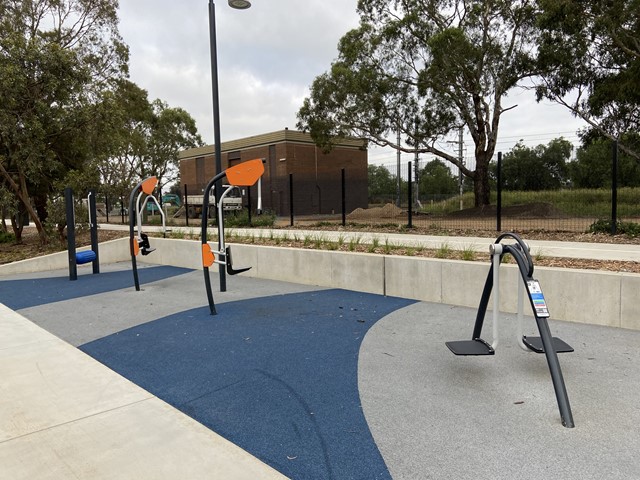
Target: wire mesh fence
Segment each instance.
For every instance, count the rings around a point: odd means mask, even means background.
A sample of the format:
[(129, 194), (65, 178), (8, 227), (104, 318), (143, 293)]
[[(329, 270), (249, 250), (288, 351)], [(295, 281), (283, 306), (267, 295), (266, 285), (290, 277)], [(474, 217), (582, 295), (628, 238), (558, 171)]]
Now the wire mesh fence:
[[(562, 188), (536, 191), (506, 190), (499, 192), (494, 175), (491, 179), (491, 191), (489, 205), (476, 206), (472, 183), (462, 179), (443, 164), (439, 170), (430, 172), (417, 172), (410, 162), (400, 166), (401, 176), (397, 176), (397, 165), (374, 167), (377, 178), (370, 176), (369, 189), (369, 208), (364, 211), (354, 211), (346, 217), (352, 223), (390, 223), (430, 229), (473, 231), (548, 231), (587, 232), (597, 222), (640, 222), (640, 188), (627, 187), (615, 190), (611, 188), (583, 189)], [(379, 180), (385, 176), (386, 183)]]

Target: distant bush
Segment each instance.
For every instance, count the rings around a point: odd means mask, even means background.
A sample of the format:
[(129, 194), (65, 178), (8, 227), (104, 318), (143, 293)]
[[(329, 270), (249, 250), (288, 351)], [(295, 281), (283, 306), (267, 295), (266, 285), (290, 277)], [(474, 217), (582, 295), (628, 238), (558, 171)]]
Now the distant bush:
[[(636, 237), (640, 236), (640, 224), (632, 222), (624, 222), (618, 220), (615, 225), (616, 233), (626, 235), (630, 237)], [(591, 224), (588, 231), (590, 233), (601, 233), (610, 234), (612, 230), (612, 220), (600, 219)]]
[(251, 222), (249, 222), (249, 218), (247, 210), (243, 210), (231, 213), (225, 215), (224, 223), (226, 227), (271, 227), (275, 224), (276, 216), (274, 212), (264, 212), (259, 215), (253, 214), (251, 217)]
[(0, 231), (0, 243), (8, 243), (15, 242), (15, 235), (12, 233)]

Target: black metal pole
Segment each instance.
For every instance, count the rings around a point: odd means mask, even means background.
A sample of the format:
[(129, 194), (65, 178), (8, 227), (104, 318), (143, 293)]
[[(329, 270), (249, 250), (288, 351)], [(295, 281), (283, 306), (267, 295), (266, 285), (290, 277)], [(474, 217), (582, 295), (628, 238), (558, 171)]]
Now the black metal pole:
[(346, 189), (345, 174), (345, 170), (343, 167), (341, 170), (341, 204), (342, 224), (343, 228), (346, 224)]
[(134, 234), (134, 230), (136, 226), (138, 213), (137, 211), (136, 200), (138, 193), (141, 191), (142, 181), (131, 191), (129, 202), (129, 222), (130, 252), (132, 265), (132, 269), (134, 280), (134, 284), (136, 291), (140, 291), (140, 286), (137, 266), (135, 244), (138, 241)]
[(289, 190), (290, 212), (290, 226), (294, 226), (294, 217), (293, 196), (293, 175), (291, 172), (289, 175)]
[[(210, 53), (211, 59), (212, 92), (213, 108), (214, 136), (215, 163), (216, 176), (222, 173), (222, 164), (220, 122), (219, 101), (218, 67), (217, 60), (217, 44), (216, 33), (215, 6), (213, 0), (209, 0)], [(226, 272), (224, 268), (220, 268), (219, 271), (221, 291), (226, 291)], [(219, 204), (222, 186), (219, 179), (214, 186), (214, 190), (216, 202), (216, 206)], [(222, 221), (217, 214), (218, 210), (216, 207), (216, 220), (219, 226)], [(218, 250), (221, 249), (220, 237), (218, 240)], [(202, 222), (206, 222), (207, 218), (202, 217)]]
[(551, 376), (563, 426), (570, 428), (575, 427), (567, 392), (559, 362), (553, 343), (553, 339), (547, 322), (545, 318), (540, 318), (536, 315), (535, 317)]
[(613, 144), (612, 161), (612, 199), (611, 203), (612, 207), (611, 216), (611, 234), (614, 235), (617, 233), (617, 194), (618, 184), (617, 180), (618, 174), (618, 141), (614, 140)]
[(92, 263), (92, 268), (93, 274), (100, 273), (99, 261), (98, 233), (96, 199), (96, 194), (95, 190), (91, 190), (89, 196), (89, 215), (90, 225), (91, 247), (92, 250), (95, 254), (95, 258)]
[(105, 201), (106, 219), (106, 223), (109, 223), (109, 218), (110, 204), (108, 196), (105, 195)]
[(183, 204), (185, 212), (185, 222), (186, 226), (189, 226), (188, 203), (188, 189), (186, 183), (184, 186), (184, 200)]
[[(201, 230), (201, 242), (203, 250), (203, 257), (204, 255), (205, 246), (208, 241), (208, 235), (207, 231), (208, 223), (206, 220), (208, 217), (210, 189), (226, 175), (222, 173), (213, 177), (207, 185), (203, 193), (202, 215)], [(216, 315), (215, 305), (210, 281), (209, 268), (205, 263), (203, 258), (203, 269), (206, 291), (211, 315)], [(218, 266), (221, 270), (223, 267)], [(222, 287), (222, 283), (220, 286), (223, 292)], [(220, 223), (218, 226), (220, 230)]]
[(497, 183), (497, 195), (496, 218), (496, 228), (499, 233), (501, 230), (501, 219), (502, 197), (501, 199), (502, 191), (502, 177), (501, 172), (502, 156), (502, 152), (498, 152), (497, 165), (497, 173), (496, 177)]
[(73, 199), (73, 192), (71, 188), (67, 187), (64, 191), (67, 228), (67, 243), (68, 251), (69, 273), (69, 277), (71, 281), (77, 280), (77, 270), (75, 246), (75, 221)]
[(252, 216), (252, 211), (251, 192), (251, 186), (247, 187), (248, 210), (248, 223), (250, 227), (251, 225), (252, 219), (251, 214)]
[(412, 219), (412, 192), (413, 194), (412, 187), (412, 163), (410, 160), (408, 163), (408, 228), (413, 228)]

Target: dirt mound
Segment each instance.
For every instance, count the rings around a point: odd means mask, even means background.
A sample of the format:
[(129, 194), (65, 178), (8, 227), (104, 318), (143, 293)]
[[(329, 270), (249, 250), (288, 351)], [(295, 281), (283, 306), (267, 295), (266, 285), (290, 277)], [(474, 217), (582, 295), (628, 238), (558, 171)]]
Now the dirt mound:
[[(566, 218), (565, 214), (554, 207), (551, 203), (543, 202), (537, 202), (535, 203), (503, 206), (501, 210), (502, 217), (517, 218)], [(471, 218), (496, 217), (496, 205), (486, 205), (486, 206), (470, 208), (450, 213), (447, 217), (460, 218)]]
[(394, 218), (402, 214), (402, 210), (393, 204), (388, 203), (381, 207), (377, 207), (366, 209), (358, 208), (347, 215), (347, 219), (352, 220), (364, 220), (369, 219), (390, 218)]

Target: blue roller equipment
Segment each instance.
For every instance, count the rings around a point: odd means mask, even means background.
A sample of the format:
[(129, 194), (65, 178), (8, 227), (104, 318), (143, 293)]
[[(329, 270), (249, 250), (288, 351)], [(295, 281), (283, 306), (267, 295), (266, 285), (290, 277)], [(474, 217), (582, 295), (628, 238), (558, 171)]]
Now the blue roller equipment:
[(86, 250), (88, 251), (84, 251), (76, 252), (76, 264), (84, 264), (89, 263), (95, 261), (97, 257), (96, 253), (92, 250)]

